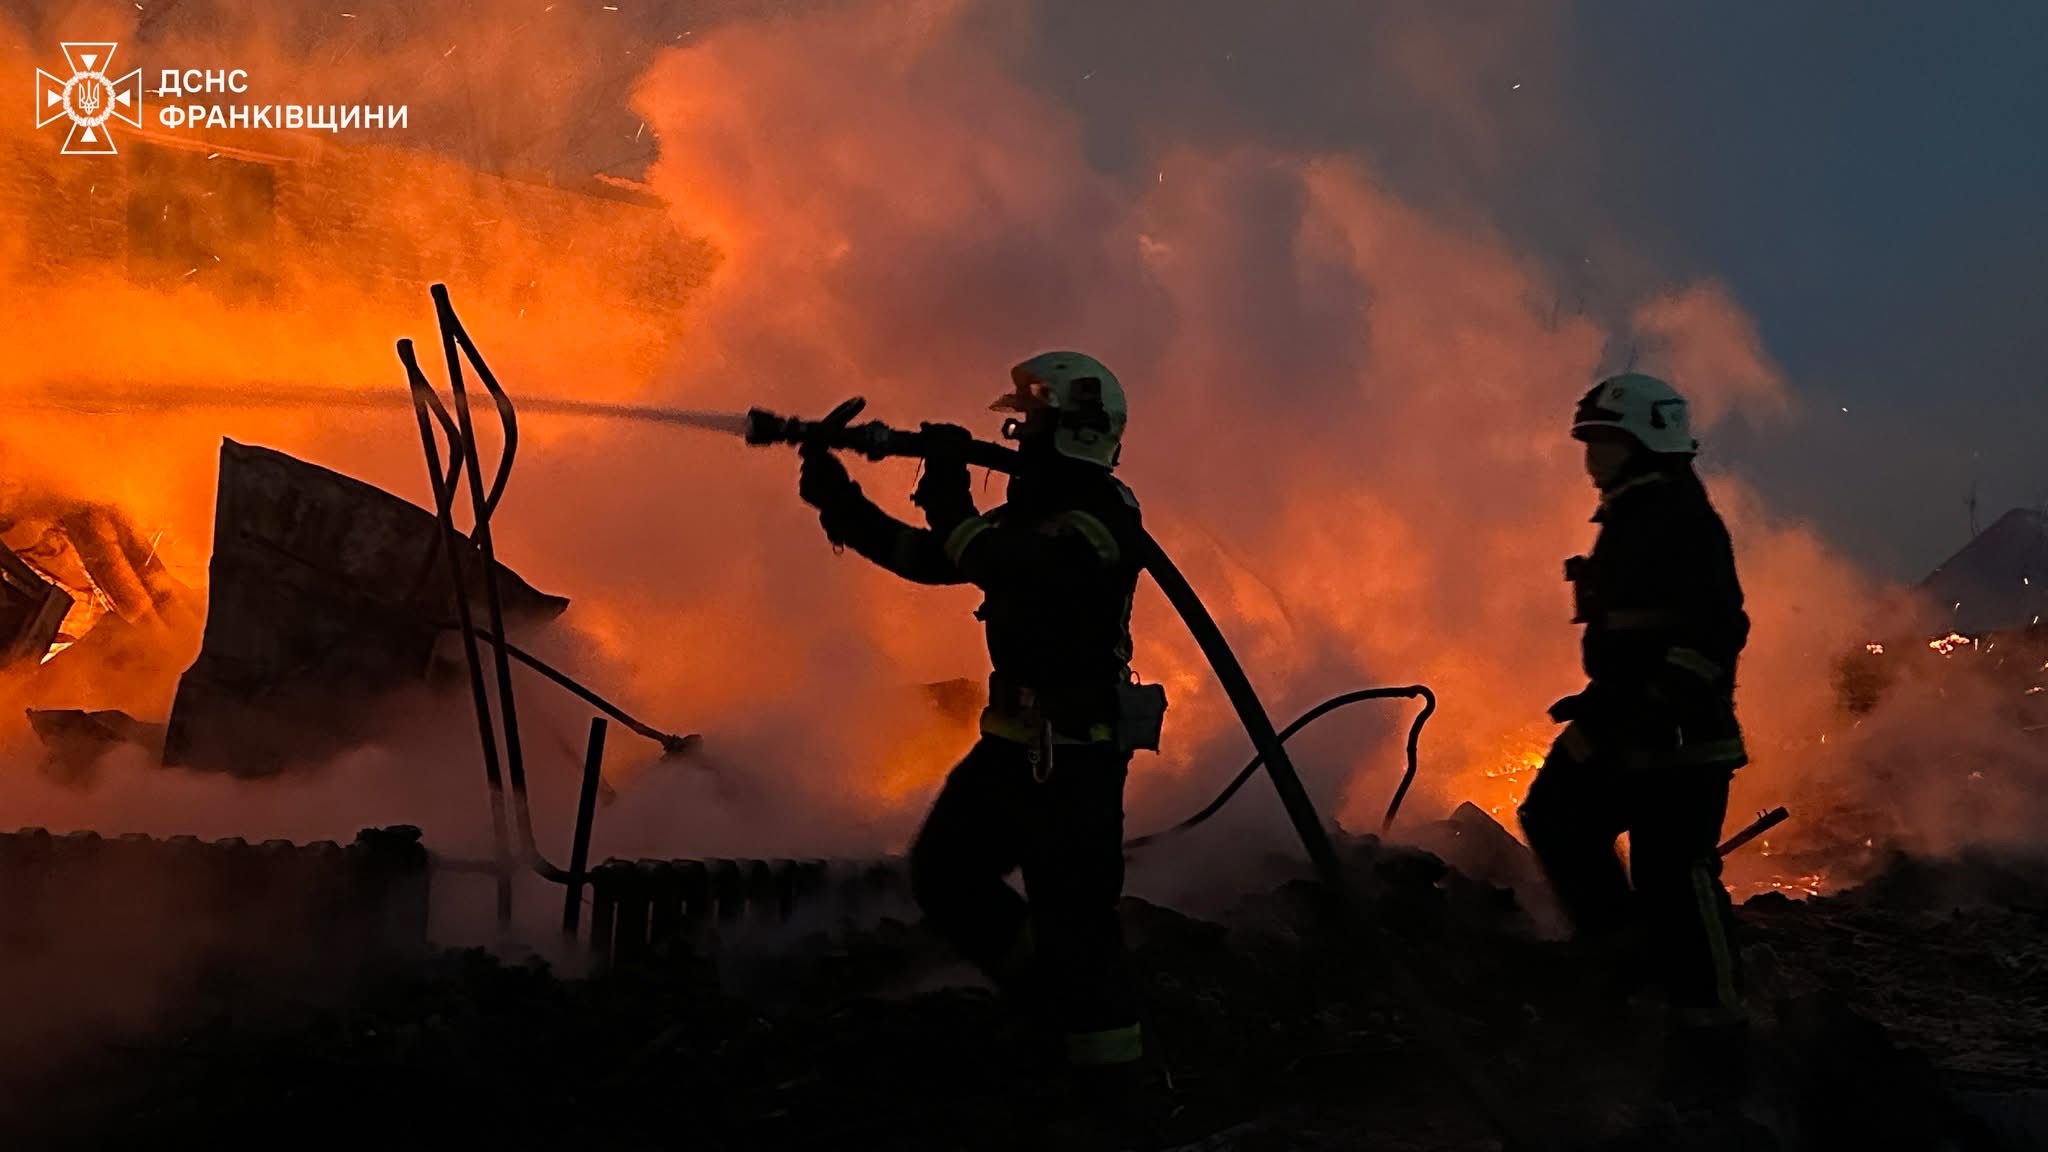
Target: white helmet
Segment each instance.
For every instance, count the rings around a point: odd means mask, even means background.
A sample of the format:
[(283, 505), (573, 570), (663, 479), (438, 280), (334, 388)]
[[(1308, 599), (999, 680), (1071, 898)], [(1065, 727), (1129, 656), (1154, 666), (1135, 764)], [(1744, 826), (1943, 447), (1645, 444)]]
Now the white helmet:
[(1018, 413), (1027, 419), (1035, 412), (1046, 410), (1056, 421), (1052, 445), (1060, 454), (1107, 468), (1116, 466), (1127, 421), (1126, 399), (1117, 378), (1099, 361), (1080, 352), (1058, 351), (1039, 354), (1011, 368), (1012, 390), (991, 405), (992, 410)]
[(1606, 379), (1589, 391), (1578, 403), (1572, 427), (1573, 437), (1583, 440), (1590, 429), (1611, 428), (1627, 433), (1653, 454), (1692, 455), (1700, 447), (1690, 431), (1687, 402), (1671, 385), (1661, 379), (1638, 373), (1627, 373)]

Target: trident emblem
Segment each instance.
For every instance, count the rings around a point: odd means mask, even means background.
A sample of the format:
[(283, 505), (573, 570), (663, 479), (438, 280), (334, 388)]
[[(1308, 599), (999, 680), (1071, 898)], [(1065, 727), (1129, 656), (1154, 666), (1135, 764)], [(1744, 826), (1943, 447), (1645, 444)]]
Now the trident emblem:
[(62, 117), (72, 122), (61, 152), (67, 155), (113, 155), (117, 152), (105, 122), (117, 118), (135, 127), (141, 128), (142, 100), (141, 69), (137, 69), (117, 79), (108, 77), (108, 69), (117, 45), (112, 42), (66, 42), (61, 45), (73, 72), (69, 78), (61, 78), (43, 70), (37, 69), (37, 128), (43, 127)]

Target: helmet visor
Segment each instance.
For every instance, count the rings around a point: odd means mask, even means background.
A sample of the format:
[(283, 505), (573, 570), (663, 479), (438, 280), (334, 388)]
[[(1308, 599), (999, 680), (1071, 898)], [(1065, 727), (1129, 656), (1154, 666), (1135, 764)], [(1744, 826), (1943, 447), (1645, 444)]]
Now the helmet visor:
[(1049, 388), (1038, 378), (1020, 374), (1015, 380), (1015, 386), (1012, 391), (999, 398), (989, 406), (992, 411), (1012, 412), (1025, 415), (1050, 408), (1055, 406)]

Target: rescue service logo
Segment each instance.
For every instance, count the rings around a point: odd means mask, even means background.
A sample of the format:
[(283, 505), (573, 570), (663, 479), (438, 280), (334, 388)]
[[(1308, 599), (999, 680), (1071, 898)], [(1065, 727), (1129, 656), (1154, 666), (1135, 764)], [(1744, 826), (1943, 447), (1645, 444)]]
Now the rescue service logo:
[(37, 69), (36, 126), (40, 129), (60, 119), (69, 118), (70, 128), (60, 152), (66, 155), (112, 155), (118, 153), (107, 123), (115, 118), (139, 129), (142, 125), (142, 84), (140, 68), (116, 79), (108, 75), (117, 44), (111, 42), (64, 42), (61, 46), (72, 70), (68, 79)]

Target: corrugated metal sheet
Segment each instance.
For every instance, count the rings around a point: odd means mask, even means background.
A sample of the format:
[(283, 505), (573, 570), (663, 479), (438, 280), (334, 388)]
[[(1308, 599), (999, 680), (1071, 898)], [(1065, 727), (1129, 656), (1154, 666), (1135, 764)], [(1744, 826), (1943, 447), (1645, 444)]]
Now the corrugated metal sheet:
[[(165, 762), (246, 775), (268, 775), (326, 757), (359, 739), (378, 700), (400, 685), (420, 680), (428, 670), (436, 638), (456, 614), (432, 513), (373, 486), (276, 451), (225, 441), (222, 450), (206, 624), (200, 655), (179, 681), (166, 737)], [(500, 564), (498, 578), (508, 623), (552, 619), (568, 602), (540, 592)], [(481, 612), (481, 564), (473, 549), (467, 566), (472, 604)]]

